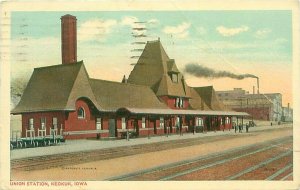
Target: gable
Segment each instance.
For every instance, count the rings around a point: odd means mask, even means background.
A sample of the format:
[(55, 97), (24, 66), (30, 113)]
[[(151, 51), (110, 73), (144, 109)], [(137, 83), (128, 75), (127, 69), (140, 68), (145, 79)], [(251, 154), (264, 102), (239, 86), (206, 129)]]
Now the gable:
[(84, 65), (82, 65), (77, 75), (76, 80), (75, 80), (66, 105), (67, 109), (75, 109), (75, 105), (76, 101), (80, 98), (88, 98), (94, 105), (99, 110), (103, 110), (99, 106), (94, 95), (89, 82), (89, 77)]
[(208, 107), (212, 110), (225, 110), (225, 106), (223, 104), (217, 97), (215, 91), (212, 86), (208, 86), (204, 87), (195, 87), (193, 88), (198, 94)]
[(35, 68), (33, 73), (25, 89), (20, 101), (16, 107), (12, 111), (12, 113), (32, 112), (43, 111), (51, 111), (64, 110), (69, 109), (67, 106), (67, 102), (75, 80), (82, 64), (83, 63), (75, 63), (77, 64), (59, 65), (39, 68)]

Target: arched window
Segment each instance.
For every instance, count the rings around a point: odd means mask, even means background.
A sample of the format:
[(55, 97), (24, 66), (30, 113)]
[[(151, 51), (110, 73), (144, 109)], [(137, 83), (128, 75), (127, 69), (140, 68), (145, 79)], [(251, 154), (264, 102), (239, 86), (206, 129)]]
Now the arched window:
[(77, 112), (79, 120), (80, 119), (86, 118), (85, 117), (85, 110), (81, 107), (80, 107)]

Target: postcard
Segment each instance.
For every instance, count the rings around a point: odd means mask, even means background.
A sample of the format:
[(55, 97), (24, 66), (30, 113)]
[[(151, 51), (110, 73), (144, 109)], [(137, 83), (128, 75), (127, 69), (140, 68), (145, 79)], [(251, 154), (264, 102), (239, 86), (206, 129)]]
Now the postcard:
[(299, 141), (296, 137), (299, 132), (299, 91), (297, 87), (299, 75), (299, 1), (248, 1), (244, 0), (212, 1), (135, 1), (42, 1), (1, 1), (1, 124), (1, 189), (141, 189), (265, 189), (299, 189)]

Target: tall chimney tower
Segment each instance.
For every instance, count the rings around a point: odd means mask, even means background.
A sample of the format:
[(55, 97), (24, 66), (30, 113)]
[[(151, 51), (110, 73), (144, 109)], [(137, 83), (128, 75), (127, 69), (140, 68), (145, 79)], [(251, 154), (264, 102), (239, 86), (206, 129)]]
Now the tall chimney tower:
[(61, 40), (62, 64), (66, 64), (73, 63), (77, 62), (77, 34), (76, 17), (68, 14), (61, 17)]

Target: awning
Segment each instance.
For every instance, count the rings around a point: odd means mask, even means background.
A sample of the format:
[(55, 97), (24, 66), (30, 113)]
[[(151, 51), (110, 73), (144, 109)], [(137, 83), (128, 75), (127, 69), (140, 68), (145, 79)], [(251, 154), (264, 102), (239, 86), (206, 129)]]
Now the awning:
[(225, 111), (215, 111), (195, 110), (185, 110), (165, 109), (158, 109), (140, 108), (121, 108), (117, 110), (117, 113), (124, 112), (128, 112), (132, 114), (143, 114), (148, 115), (146, 114), (157, 115), (194, 115), (203, 116), (207, 115), (212, 116), (250, 116), (249, 114), (245, 112)]

